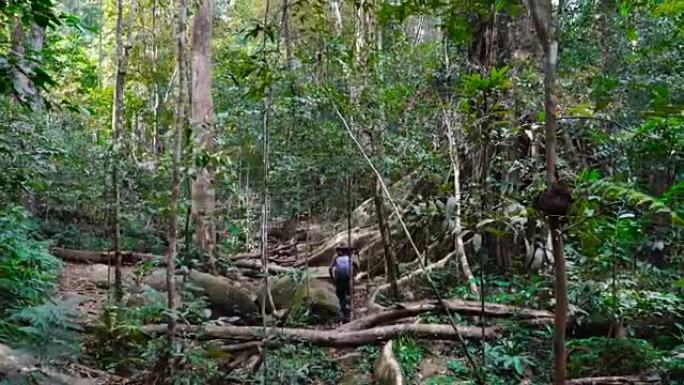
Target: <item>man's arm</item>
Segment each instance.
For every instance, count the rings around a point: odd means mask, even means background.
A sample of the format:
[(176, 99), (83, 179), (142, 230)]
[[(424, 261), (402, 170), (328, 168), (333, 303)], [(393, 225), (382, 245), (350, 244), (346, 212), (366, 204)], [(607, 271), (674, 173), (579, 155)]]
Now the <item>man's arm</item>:
[(334, 280), (333, 267), (334, 269), (335, 262), (337, 258), (337, 256), (333, 257), (329, 266), (328, 269), (329, 274), (330, 278)]

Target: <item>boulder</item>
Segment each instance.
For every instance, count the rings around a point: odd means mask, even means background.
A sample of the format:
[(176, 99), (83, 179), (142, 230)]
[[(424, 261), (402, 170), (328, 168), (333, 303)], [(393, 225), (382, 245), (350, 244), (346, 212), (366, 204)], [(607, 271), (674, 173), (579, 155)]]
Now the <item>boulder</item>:
[[(288, 309), (291, 307), (294, 297), (294, 295), (299, 285), (291, 276), (286, 275), (269, 281), (270, 290), (274, 305), (278, 310), (283, 309)], [(266, 288), (263, 286), (259, 289), (258, 302), (259, 306), (261, 306), (265, 299), (266, 302), (266, 310), (269, 314), (274, 311), (270, 301), (267, 297)]]
[(39, 367), (39, 363), (37, 359), (28, 355), (15, 350), (5, 345), (0, 344), (0, 379), (1, 383), (18, 384), (29, 383), (39, 385), (94, 385), (95, 381), (90, 379), (78, 378), (57, 372), (45, 367)]
[(109, 286), (114, 284), (114, 269), (112, 266), (111, 270), (108, 265), (102, 264), (94, 264), (90, 265), (83, 271), (84, 275), (82, 278), (89, 282), (93, 284), (97, 287), (103, 289), (107, 289)]
[(211, 309), (213, 317), (228, 317), (237, 316), (245, 320), (251, 320), (255, 319), (258, 313), (257, 307), (247, 291), (243, 289), (236, 283), (226, 278), (196, 271), (191, 271), (188, 275), (188, 279), (190, 283), (200, 289), (202, 293), (206, 296)]
[[(167, 292), (166, 275), (166, 269), (161, 268), (154, 270), (149, 274), (143, 278), (142, 283), (160, 292)], [(182, 283), (182, 275), (176, 275), (175, 279), (176, 287), (179, 287)]]
[(290, 312), (294, 314), (307, 314), (307, 309), (311, 320), (323, 323), (327, 323), (337, 321), (340, 316), (340, 305), (334, 287), (331, 283), (321, 280), (313, 279), (309, 279), (308, 290), (307, 285), (302, 282), (298, 287), (294, 295)]

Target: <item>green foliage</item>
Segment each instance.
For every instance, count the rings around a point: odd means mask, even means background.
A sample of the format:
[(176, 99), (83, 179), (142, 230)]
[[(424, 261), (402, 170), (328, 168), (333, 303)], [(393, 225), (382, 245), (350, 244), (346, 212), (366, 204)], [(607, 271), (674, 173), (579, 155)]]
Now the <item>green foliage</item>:
[(644, 340), (624, 338), (617, 339), (595, 338), (568, 341), (568, 373), (570, 377), (584, 377), (618, 375), (624, 375), (636, 373), (642, 373), (653, 368), (661, 357), (660, 353)]
[(419, 366), (425, 355), (425, 349), (421, 346), (412, 338), (408, 336), (400, 336), (394, 345), (394, 352), (403, 372), (404, 376), (410, 381), (415, 378)]
[(319, 383), (335, 383), (340, 378), (341, 372), (338, 362), (331, 358), (325, 349), (311, 346), (286, 344), (276, 349), (269, 349), (268, 354), (268, 361), (266, 369), (262, 366), (259, 372), (254, 375), (256, 380), (261, 380), (265, 375), (268, 383), (274, 383), (298, 385), (311, 385)]

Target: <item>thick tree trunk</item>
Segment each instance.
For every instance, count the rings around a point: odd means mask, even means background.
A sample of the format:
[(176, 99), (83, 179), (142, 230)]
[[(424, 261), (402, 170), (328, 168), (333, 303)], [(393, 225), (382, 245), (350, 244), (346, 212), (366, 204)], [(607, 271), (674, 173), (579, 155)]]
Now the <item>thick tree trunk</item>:
[(113, 236), (115, 275), (115, 300), (120, 301), (123, 295), (121, 269), (122, 260), (120, 242), (120, 196), (119, 173), (118, 163), (121, 155), (120, 150), (121, 145), (120, 140), (123, 129), (124, 88), (128, 65), (129, 53), (132, 43), (132, 31), (135, 19), (135, 0), (131, 0), (131, 9), (129, 10), (128, 33), (128, 41), (124, 42), (123, 36), (124, 32), (123, 19), (124, 15), (123, 0), (117, 0), (116, 44), (117, 64), (112, 117), (112, 125), (114, 136), (114, 156), (112, 174), (114, 208), (113, 221)]
[[(30, 30), (31, 37), (30, 41), (32, 54), (34, 58), (39, 58), (42, 52), (44, 44), (45, 28), (40, 26), (32, 22)], [(43, 107), (43, 103), (42, 96), (38, 87), (32, 82), (30, 82), (30, 91), (32, 99), (32, 104), (34, 111), (40, 111)], [(36, 66), (35, 62), (30, 66), (32, 74)]]
[[(211, 153), (214, 149), (214, 129), (213, 102), (211, 94), (212, 83), (211, 42), (213, 26), (213, 0), (202, 0), (196, 12), (193, 23), (192, 42), (192, 111), (191, 118), (196, 141), (196, 151)], [(210, 271), (215, 274), (217, 270), (215, 255), (216, 250), (216, 227), (213, 216), (215, 208), (214, 171), (212, 165), (204, 165), (198, 171), (192, 186), (192, 205), (195, 218), (197, 241), (200, 248), (207, 256)]]
[[(315, 345), (334, 347), (352, 347), (383, 342), (397, 337), (401, 335), (411, 335), (417, 338), (443, 340), (456, 340), (456, 333), (452, 325), (428, 324), (400, 324), (355, 331), (321, 330), (273, 327), (265, 329), (259, 326), (177, 326), (177, 333), (186, 333), (195, 334), (202, 339), (260, 339), (273, 337), (293, 342), (308, 342)], [(480, 328), (459, 326), (458, 330), (463, 337), (474, 339), (482, 338)], [(145, 332), (152, 334), (160, 334), (166, 330), (166, 325), (146, 325), (141, 329)], [(485, 338), (490, 339), (497, 335), (497, 330), (493, 328), (487, 328)]]
[(29, 94), (30, 86), (30, 81), (27, 75), (27, 68), (24, 67), (26, 54), (25, 45), (24, 27), (21, 18), (17, 17), (14, 22), (14, 27), (12, 33), (11, 56), (15, 62), (12, 69), (13, 77), (13, 84), (15, 92), (15, 99), (17, 102), (21, 102), (25, 101), (25, 97)]
[(178, 0), (177, 33), (177, 62), (179, 73), (179, 82), (176, 106), (176, 112), (174, 140), (173, 169), (171, 190), (172, 194), (170, 205), (169, 247), (166, 259), (166, 270), (167, 302), (170, 314), (168, 318), (167, 330), (169, 340), (173, 339), (175, 332), (175, 297), (176, 293), (175, 286), (175, 266), (177, 250), (178, 204), (180, 197), (180, 188), (181, 178), (180, 174), (183, 140), (183, 134), (186, 122), (186, 92), (187, 88), (185, 82), (186, 28), (187, 0)]
[[(557, 127), (556, 110), (555, 78), (558, 50), (558, 44), (553, 26), (552, 9), (552, 2), (548, 0), (530, 0), (529, 4), (536, 31), (544, 53), (545, 125), (546, 166), (548, 188), (553, 187), (557, 182), (557, 146), (556, 131)], [(565, 385), (566, 369), (565, 344), (565, 334), (567, 322), (567, 315), (568, 301), (565, 260), (562, 227), (558, 218), (550, 217), (549, 221), (552, 240), (554, 259), (556, 308), (555, 314), (554, 353), (554, 385)]]

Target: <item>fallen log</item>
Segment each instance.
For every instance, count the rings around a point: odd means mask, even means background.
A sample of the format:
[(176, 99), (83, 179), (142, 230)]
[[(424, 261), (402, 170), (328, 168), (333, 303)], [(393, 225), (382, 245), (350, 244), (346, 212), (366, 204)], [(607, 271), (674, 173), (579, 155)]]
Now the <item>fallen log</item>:
[[(85, 250), (77, 250), (55, 247), (50, 251), (53, 255), (65, 261), (77, 263), (92, 264), (114, 264), (115, 252), (105, 252)], [(136, 264), (145, 261), (153, 261), (155, 260), (162, 264), (163, 260), (163, 257), (151, 254), (127, 251), (121, 251), (122, 264)]]
[(656, 375), (648, 375), (646, 376), (617, 376), (599, 377), (581, 378), (568, 380), (564, 383), (567, 385), (658, 385), (663, 384), (661, 377)]
[[(369, 329), (355, 331), (323, 330), (273, 327), (267, 328), (264, 334), (264, 328), (256, 326), (203, 326), (189, 325), (177, 327), (177, 333), (185, 333), (197, 335), (200, 339), (237, 339), (248, 340), (268, 338), (278, 338), (293, 342), (307, 342), (318, 346), (339, 347), (353, 347), (384, 342), (406, 334), (419, 338), (441, 340), (454, 340), (458, 337), (452, 325), (430, 324), (402, 324), (377, 327)], [(482, 330), (478, 327), (471, 327), (459, 326), (458, 330), (464, 338), (478, 339), (482, 337)], [(148, 334), (159, 334), (166, 333), (167, 325), (146, 325), (141, 329)], [(494, 338), (497, 334), (497, 328), (487, 327), (484, 332), (485, 339)]]
[[(345, 331), (350, 331), (367, 329), (394, 320), (414, 316), (423, 313), (433, 311), (443, 311), (444, 309), (437, 300), (420, 302), (397, 304), (392, 307), (383, 310), (377, 313), (371, 314), (341, 326), (338, 330)], [(487, 303), (485, 306), (485, 315), (489, 317), (506, 318), (514, 318), (524, 320), (531, 320), (540, 321), (537, 323), (546, 324), (553, 323), (553, 313), (543, 310), (528, 309), (519, 307), (499, 304)], [(444, 304), (450, 311), (466, 315), (481, 315), (481, 303), (476, 301), (454, 300), (445, 300)]]
[[(252, 260), (244, 260), (240, 260), (234, 261), (234, 266), (241, 268), (249, 269), (253, 270), (262, 271), (263, 269), (262, 265), (260, 261)], [(296, 269), (282, 266), (269, 264), (268, 267), (269, 273), (282, 274), (292, 273), (296, 271)]]

